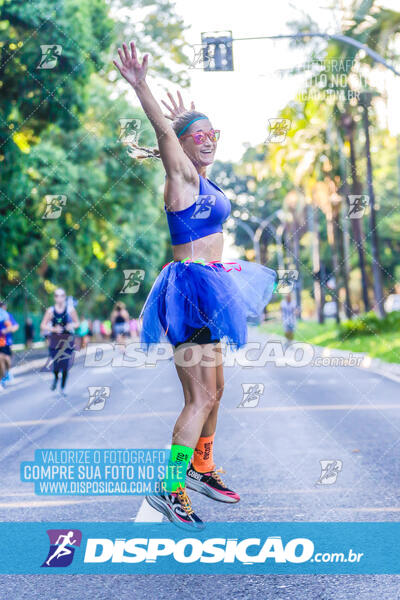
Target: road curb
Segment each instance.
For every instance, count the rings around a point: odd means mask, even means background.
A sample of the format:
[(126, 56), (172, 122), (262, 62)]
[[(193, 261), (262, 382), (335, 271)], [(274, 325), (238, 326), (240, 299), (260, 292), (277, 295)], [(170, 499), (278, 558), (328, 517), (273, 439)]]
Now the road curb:
[[(361, 360), (360, 364), (355, 364), (354, 367), (372, 372), (378, 374), (398, 383), (400, 383), (400, 364), (387, 362), (377, 358), (372, 357), (366, 353), (357, 352), (355, 351), (332, 348), (310, 344), (317, 353), (318, 356), (327, 357), (360, 358)], [(286, 342), (286, 337), (275, 334), (273, 337)], [(302, 343), (302, 341), (296, 339), (293, 341)], [(270, 335), (263, 332), (260, 332), (264, 335)]]

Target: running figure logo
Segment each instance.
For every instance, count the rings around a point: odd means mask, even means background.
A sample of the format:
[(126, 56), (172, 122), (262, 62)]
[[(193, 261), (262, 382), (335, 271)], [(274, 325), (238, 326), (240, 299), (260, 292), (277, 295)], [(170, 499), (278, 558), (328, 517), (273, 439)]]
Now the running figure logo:
[(289, 270), (277, 269), (278, 278), (275, 291), (284, 294), (290, 293), (292, 291), (295, 284), (298, 279), (299, 275), (298, 270)]
[(46, 204), (45, 211), (41, 219), (56, 219), (60, 217), (62, 213), (62, 207), (66, 205), (67, 199), (65, 195), (45, 195)]
[(125, 280), (123, 287), (119, 293), (136, 293), (139, 289), (140, 285), (144, 278), (145, 271), (140, 269), (134, 270), (124, 270), (124, 274)]
[(216, 200), (216, 195), (197, 195), (196, 198), (196, 205), (195, 210), (191, 218), (194, 219), (205, 219), (209, 217), (211, 212), (212, 207), (215, 206)]
[(349, 195), (349, 208), (347, 218), (354, 219), (359, 219), (363, 217), (366, 208), (369, 204), (369, 195)]
[(37, 69), (51, 69), (55, 67), (57, 63), (59, 55), (61, 55), (62, 47), (61, 45), (41, 45), (42, 56)]
[(262, 383), (242, 383), (243, 397), (240, 403), (236, 408), (248, 408), (257, 407), (259, 403), (260, 397), (263, 394), (265, 385)]
[(190, 64), (189, 68), (193, 68), (204, 69), (210, 66), (210, 62), (214, 57), (214, 49), (210, 45), (203, 43), (205, 44), (197, 44), (191, 46), (194, 54), (193, 60)]
[(269, 135), (265, 143), (273, 142), (271, 143), (282, 143), (286, 141), (287, 134), (290, 129), (291, 125), (291, 120), (283, 118), (275, 118), (273, 119), (268, 119), (269, 127)]
[(65, 361), (68, 369), (72, 367), (74, 361), (75, 349), (75, 340), (74, 335), (70, 334), (52, 334), (57, 341), (55, 348), (57, 351), (54, 356), (48, 356), (47, 360), (45, 364), (41, 369), (40, 372), (49, 371), (53, 369), (53, 363), (59, 361)]
[(110, 396), (110, 387), (106, 386), (89, 386), (88, 389), (89, 395), (89, 399), (87, 404), (84, 410), (92, 410), (96, 411), (104, 409), (106, 401)]
[(123, 142), (128, 143), (130, 142), (137, 143), (139, 136), (141, 124), (141, 120), (132, 118), (119, 118), (120, 126), (120, 134), (119, 139)]
[(335, 483), (337, 479), (339, 473), (342, 469), (343, 464), (341, 460), (320, 460), (321, 470), (321, 474), (319, 479), (316, 483), (316, 485), (330, 485)]
[(41, 566), (44, 567), (66, 567), (71, 564), (75, 553), (75, 548), (80, 546), (82, 538), (82, 534), (80, 530), (46, 530), (49, 537), (50, 545), (48, 555), (45, 561)]

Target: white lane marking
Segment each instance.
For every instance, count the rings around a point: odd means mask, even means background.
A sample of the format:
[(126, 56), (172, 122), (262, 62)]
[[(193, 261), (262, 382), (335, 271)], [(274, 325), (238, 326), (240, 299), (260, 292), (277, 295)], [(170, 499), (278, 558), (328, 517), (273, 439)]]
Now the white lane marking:
[(136, 516), (133, 520), (136, 522), (145, 522), (143, 523), (152, 522), (162, 522), (163, 518), (163, 514), (151, 507), (145, 499), (143, 499), (142, 503)]
[[(284, 496), (286, 495), (315, 494), (321, 494), (321, 487), (314, 487), (316, 488), (302, 489), (290, 489), (282, 488), (274, 489), (268, 488), (268, 494), (276, 494)], [(34, 493), (14, 491), (15, 492), (0, 493), (0, 498), (15, 498), (20, 496), (27, 498), (31, 497), (37, 499), (37, 495)], [(332, 485), (329, 487), (329, 493), (338, 493), (342, 494), (346, 492), (354, 491), (354, 487), (336, 487)], [(246, 494), (254, 494), (255, 495), (260, 493), (260, 487), (256, 488), (246, 488)], [(101, 501), (105, 500), (109, 501), (115, 498), (127, 498), (127, 496), (108, 496), (107, 497), (101, 496)], [(88, 501), (90, 500), (83, 497), (82, 502)], [(129, 494), (129, 498), (136, 497)], [(66, 502), (73, 500), (66, 499)], [(328, 490), (324, 490), (325, 493)], [(73, 501), (77, 502), (77, 499)], [(90, 501), (94, 501), (92, 498)]]
[[(252, 413), (259, 412), (278, 412), (301, 411), (317, 411), (352, 410), (356, 411), (383, 410), (400, 410), (400, 403), (395, 404), (358, 405), (350, 404), (337, 404), (331, 405), (327, 404), (319, 405), (272, 406), (247, 408), (245, 407), (229, 409), (225, 409), (225, 413), (235, 413), (239, 410)], [(69, 417), (43, 420), (39, 420), (14, 421), (6, 423), (0, 423), (0, 429), (38, 425), (51, 425), (81, 422), (87, 422), (88, 416), (77, 416), (73, 414)], [(178, 411), (162, 411), (164, 412), (134, 413), (124, 415), (124, 421), (133, 421), (137, 419), (161, 417), (176, 417)], [(107, 415), (96, 415), (91, 416), (95, 422), (109, 421), (114, 420), (120, 415), (117, 414)]]
[[(132, 496), (119, 496), (103, 497), (89, 498), (85, 499), (81, 498), (74, 500), (60, 500), (50, 501), (46, 500), (12, 502), (1, 502), (1, 508), (10, 509), (37, 508), (46, 508), (51, 507), (104, 502), (127, 500), (132, 500)], [(386, 507), (336, 507), (335, 512), (346, 511), (372, 513), (385, 513), (389, 512), (400, 513), (400, 506)], [(148, 512), (147, 514), (143, 512), (142, 515), (148, 517), (142, 520), (138, 518), (141, 512), (141, 507), (139, 510), (137, 516), (134, 520), (136, 522), (162, 522), (163, 515), (149, 506), (145, 500), (143, 501), (155, 514)], [(280, 511), (284, 510), (293, 511), (294, 506), (281, 506), (268, 506), (269, 510), (275, 510)], [(252, 491), (252, 496), (257, 495), (257, 492)], [(279, 493), (284, 494), (283, 489)]]
[[(294, 380), (290, 380), (286, 381), (286, 385), (291, 386), (297, 386), (302, 387), (308, 385), (320, 385), (321, 383), (316, 381), (315, 379), (309, 379), (304, 381)], [(328, 384), (333, 385), (337, 383), (336, 379), (331, 378), (329, 379), (324, 380), (324, 385)]]
[[(149, 505), (147, 501), (146, 501), (144, 497), (142, 503), (136, 516), (133, 520), (136, 522), (162, 522), (163, 518), (163, 514), (155, 509)], [(169, 444), (165, 446), (166, 449), (170, 449), (171, 445)]]
[[(20, 421), (14, 421), (7, 423), (0, 423), (0, 428), (15, 427), (20, 427), (36, 425), (54, 425), (68, 422), (87, 422), (87, 418), (92, 418), (97, 422), (114, 420), (121, 415), (115, 413), (110, 415), (94, 415), (94, 411), (85, 411), (85, 415), (74, 414), (68, 417), (60, 417), (49, 419), (39, 419)], [(177, 416), (177, 411), (165, 411), (161, 412), (133, 413), (124, 416), (124, 420), (133, 420), (141, 418), (156, 417), (173, 416)]]
[[(393, 507), (388, 507), (335, 507), (335, 512), (345, 511), (350, 513), (350, 511), (355, 513), (360, 512), (373, 513), (377, 512), (381, 513), (392, 512), (400, 513), (400, 507), (397, 506)], [(279, 511), (283, 510), (292, 511), (296, 506), (268, 506), (268, 510), (275, 510)]]
[[(26, 445), (30, 445), (42, 436), (46, 434), (51, 427), (51, 420), (39, 420), (41, 427), (29, 433), (29, 437), (25, 432), (15, 443), (10, 446), (6, 446), (4, 450), (0, 454), (0, 462), (9, 456), (16, 453), (21, 451)], [(68, 421), (70, 416), (74, 414), (74, 410), (67, 412), (65, 418), (60, 421), (62, 422)], [(18, 427), (20, 430), (20, 426), (17, 425), (12, 421), (8, 423), (2, 424), (0, 426), (4, 425), (5, 426)]]
[(16, 491), (11, 492), (9, 491), (10, 492), (0, 493), (0, 497), (8, 498), (19, 497), (17, 496), (27, 497), (32, 496), (30, 497), (35, 497), (35, 494), (33, 493), (22, 492)]
[(79, 504), (84, 504), (115, 501), (117, 500), (118, 502), (122, 499), (128, 499), (131, 501), (133, 496), (127, 496), (120, 495), (116, 496), (104, 496), (92, 498), (83, 498), (59, 500), (37, 500), (29, 501), (7, 502), (2, 502), (0, 509), (7, 508), (13, 509), (26, 508), (37, 508), (57, 506), (63, 506)]
[(313, 405), (308, 405), (281, 406), (259, 407), (250, 408), (243, 407), (235, 410), (229, 409), (224, 412), (230, 413), (239, 410), (247, 412), (284, 412), (301, 410), (302, 411), (317, 411), (352, 410), (356, 411), (371, 410), (400, 410), (400, 404), (383, 404), (369, 405), (339, 404), (331, 405), (327, 404), (321, 405)]

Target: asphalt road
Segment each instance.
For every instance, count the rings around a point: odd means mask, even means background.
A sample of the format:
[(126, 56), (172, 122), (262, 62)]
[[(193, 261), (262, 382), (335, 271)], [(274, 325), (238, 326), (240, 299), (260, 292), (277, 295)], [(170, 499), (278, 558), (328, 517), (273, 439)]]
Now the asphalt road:
[[(398, 521), (400, 516), (399, 491), (400, 453), (400, 400), (398, 383), (361, 369), (347, 366), (299, 367), (277, 366), (270, 363), (261, 367), (225, 366), (225, 388), (215, 442), (215, 462), (226, 471), (225, 482), (241, 494), (241, 501), (231, 506), (216, 502), (192, 492), (191, 497), (196, 512), (206, 521)], [(162, 361), (156, 368), (84, 367), (81, 356), (72, 369), (65, 399), (49, 389), (51, 376), (34, 369), (16, 376), (14, 385), (0, 396), (0, 521), (123, 521), (152, 519), (152, 513), (143, 509), (143, 497), (96, 497), (36, 496), (31, 484), (21, 482), (19, 476), (20, 462), (32, 459), (36, 448), (165, 448), (184, 397), (172, 361)], [(338, 600), (354, 598), (368, 600), (400, 598), (400, 577), (384, 575), (331, 575), (227, 576), (162, 575), (154, 576), (14, 575), (0, 577), (0, 599), (86, 600), (137, 599), (243, 599)], [(88, 398), (88, 386), (110, 387), (110, 394), (102, 411), (84, 411)], [(334, 485), (316, 485), (321, 475), (320, 460), (341, 460), (342, 468)], [(243, 384), (264, 385), (257, 407), (239, 407), (243, 400)], [(265, 343), (267, 338), (251, 329), (250, 340)]]

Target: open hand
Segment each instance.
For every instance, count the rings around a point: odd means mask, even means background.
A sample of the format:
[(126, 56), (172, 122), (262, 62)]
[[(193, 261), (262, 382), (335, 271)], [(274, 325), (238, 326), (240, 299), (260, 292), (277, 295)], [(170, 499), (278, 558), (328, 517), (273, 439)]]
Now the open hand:
[(113, 60), (113, 64), (117, 67), (122, 76), (134, 87), (138, 85), (140, 82), (145, 80), (148, 64), (148, 54), (144, 54), (142, 65), (137, 58), (135, 44), (131, 40), (130, 47), (131, 52), (129, 52), (127, 44), (123, 42), (123, 51), (118, 47), (118, 52), (121, 64), (116, 60)]
[[(167, 103), (162, 100), (161, 101), (164, 105), (170, 112), (170, 115), (166, 114), (164, 116), (169, 119), (173, 120), (180, 115), (189, 110), (189, 109), (185, 108), (181, 95), (179, 91), (177, 91), (178, 103), (177, 105), (176, 102), (171, 93), (167, 91), (167, 94), (172, 104), (171, 108)], [(193, 100), (191, 103), (191, 110), (195, 110), (195, 106)]]

